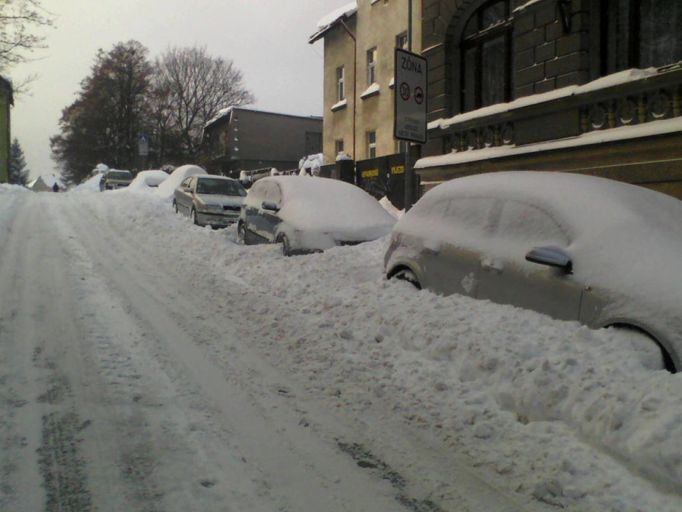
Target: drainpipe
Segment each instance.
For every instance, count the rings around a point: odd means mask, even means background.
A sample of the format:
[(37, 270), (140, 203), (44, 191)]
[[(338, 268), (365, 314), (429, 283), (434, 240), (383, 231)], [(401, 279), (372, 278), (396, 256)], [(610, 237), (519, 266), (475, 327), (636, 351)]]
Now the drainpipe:
[(352, 136), (353, 160), (357, 162), (356, 151), (356, 125), (357, 103), (357, 42), (356, 37), (348, 27), (344, 19), (341, 19), (341, 23), (343, 27), (352, 40), (354, 49), (353, 78), (353, 103), (352, 126), (353, 135)]

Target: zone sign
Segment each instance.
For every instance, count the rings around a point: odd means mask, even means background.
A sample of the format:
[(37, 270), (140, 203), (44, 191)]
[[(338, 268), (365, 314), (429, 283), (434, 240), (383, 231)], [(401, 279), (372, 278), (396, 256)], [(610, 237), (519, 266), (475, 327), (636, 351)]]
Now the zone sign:
[(417, 54), (401, 49), (395, 49), (395, 99), (394, 134), (396, 139), (420, 143), (426, 143), (427, 121), (427, 107), (426, 103), (427, 81), (427, 62), (425, 58)]

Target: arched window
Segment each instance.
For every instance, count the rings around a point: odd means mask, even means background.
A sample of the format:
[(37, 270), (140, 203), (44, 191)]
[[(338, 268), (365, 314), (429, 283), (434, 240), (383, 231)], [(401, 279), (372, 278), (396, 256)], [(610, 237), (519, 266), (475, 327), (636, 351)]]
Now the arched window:
[(497, 103), (509, 101), (511, 97), (511, 42), (512, 26), (509, 0), (489, 0), (483, 4), (473, 13), (464, 26), (460, 41), (461, 59), (460, 82), (461, 100), (461, 111), (465, 112)]
[(682, 60), (682, 2), (678, 0), (603, 0), (602, 5), (602, 70), (603, 75), (634, 67), (640, 68), (665, 66)]

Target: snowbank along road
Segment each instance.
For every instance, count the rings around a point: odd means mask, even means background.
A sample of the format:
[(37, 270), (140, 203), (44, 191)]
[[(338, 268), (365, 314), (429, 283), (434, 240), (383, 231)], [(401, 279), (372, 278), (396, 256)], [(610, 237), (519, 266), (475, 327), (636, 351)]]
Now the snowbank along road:
[(642, 355), (615, 331), (596, 332), (529, 312), (457, 297), (443, 298), (382, 279), (381, 264), (385, 240), (286, 260), (274, 246), (237, 246), (234, 230), (198, 229), (150, 194), (106, 193), (30, 194), (0, 190), (0, 511), (134, 510), (139, 511), (535, 511), (559, 509), (581, 511), (682, 510), (682, 381), (679, 376), (645, 369)]

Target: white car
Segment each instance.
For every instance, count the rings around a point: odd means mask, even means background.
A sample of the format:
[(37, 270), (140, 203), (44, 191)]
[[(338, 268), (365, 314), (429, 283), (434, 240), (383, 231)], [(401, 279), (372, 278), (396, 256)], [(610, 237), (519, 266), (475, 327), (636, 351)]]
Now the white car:
[(682, 201), (645, 188), (596, 177), (555, 172), (518, 171), (485, 174), (455, 179), (430, 190), (396, 225), (385, 258), (385, 271), (388, 278), (403, 278), (418, 287), (445, 294), (456, 293), (535, 310), (560, 319), (578, 321), (592, 328), (611, 327), (626, 328), (641, 335), (650, 344), (653, 340), (661, 349), (663, 366), (672, 371), (682, 369), (682, 273), (679, 268), (682, 255)]
[(282, 243), (283, 254), (288, 255), (320, 251), (339, 245), (349, 245), (377, 239), (390, 233), (395, 220), (374, 198), (355, 185), (332, 179), (294, 176), (276, 176), (261, 179), (254, 183), (247, 195), (238, 225), (239, 238), (246, 244), (263, 243)]

